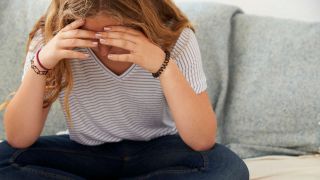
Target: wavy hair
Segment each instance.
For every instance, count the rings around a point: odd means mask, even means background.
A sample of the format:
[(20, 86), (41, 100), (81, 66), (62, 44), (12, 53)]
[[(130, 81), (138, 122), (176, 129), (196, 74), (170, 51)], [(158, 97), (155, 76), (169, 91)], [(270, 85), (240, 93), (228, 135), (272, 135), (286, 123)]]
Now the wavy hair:
[[(55, 34), (67, 25), (80, 18), (84, 18), (93, 17), (101, 13), (105, 15), (109, 16), (118, 20), (123, 24), (137, 29), (143, 32), (149, 40), (156, 44), (163, 49), (171, 50), (173, 47), (183, 29), (187, 27), (195, 31), (193, 26), (184, 13), (170, 0), (52, 0), (45, 14), (40, 17), (29, 34), (29, 38), (26, 45), (26, 51), (33, 51), (30, 47), (30, 43), (37, 32), (40, 31), (43, 35), (43, 42), (45, 44), (53, 38)], [(43, 108), (49, 107), (58, 97), (61, 90), (66, 90), (64, 98), (65, 110), (70, 127), (72, 127), (71, 117), (69, 107), (69, 96), (73, 86), (72, 77), (72, 70), (69, 61), (62, 60), (46, 75), (45, 96), (43, 102)], [(11, 100), (7, 100), (0, 105), (0, 111), (6, 108), (10, 101)], [(9, 94), (14, 94), (15, 92)]]

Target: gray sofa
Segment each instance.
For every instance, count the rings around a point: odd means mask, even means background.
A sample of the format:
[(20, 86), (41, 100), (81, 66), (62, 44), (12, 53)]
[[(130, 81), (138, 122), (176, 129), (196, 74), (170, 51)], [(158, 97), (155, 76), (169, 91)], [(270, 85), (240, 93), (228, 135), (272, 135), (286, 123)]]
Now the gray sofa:
[[(209, 95), (218, 119), (218, 142), (226, 145), (244, 159), (274, 156), (302, 157), (311, 156), (314, 161), (320, 152), (320, 31), (320, 23), (311, 23), (286, 19), (281, 19), (251, 15), (247, 14), (237, 7), (207, 2), (196, 3), (192, 2), (179, 2), (178, 4), (194, 23), (196, 28), (196, 33), (201, 51), (203, 64), (207, 79)], [(1, 29), (0, 58), (0, 97), (3, 101), (9, 93), (17, 89), (20, 83), (22, 74), (25, 42), (27, 35), (36, 19), (44, 12), (49, 1), (28, 0), (23, 3), (17, 0), (10, 1), (0, 1), (0, 25)], [(50, 112), (42, 135), (55, 134), (66, 129), (65, 121), (60, 106), (57, 101)], [(2, 124), (0, 124), (0, 138), (5, 139)], [(310, 177), (320, 178), (320, 173), (314, 173)], [(2, 122), (3, 112), (0, 117)]]

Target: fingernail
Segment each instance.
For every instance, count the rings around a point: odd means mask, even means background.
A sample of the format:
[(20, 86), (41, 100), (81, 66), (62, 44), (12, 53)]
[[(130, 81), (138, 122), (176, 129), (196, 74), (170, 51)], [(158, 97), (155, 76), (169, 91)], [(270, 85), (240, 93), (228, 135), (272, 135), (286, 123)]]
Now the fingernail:
[(98, 33), (96, 33), (95, 37), (96, 35), (96, 38), (100, 39), (102, 36), (102, 34)]
[(95, 46), (99, 45), (98, 44), (98, 42), (93, 42), (92, 44)]
[(106, 31), (110, 31), (111, 29), (111, 27), (104, 27), (105, 32)]
[(100, 42), (102, 43), (106, 43), (108, 42), (104, 39), (100, 39)]

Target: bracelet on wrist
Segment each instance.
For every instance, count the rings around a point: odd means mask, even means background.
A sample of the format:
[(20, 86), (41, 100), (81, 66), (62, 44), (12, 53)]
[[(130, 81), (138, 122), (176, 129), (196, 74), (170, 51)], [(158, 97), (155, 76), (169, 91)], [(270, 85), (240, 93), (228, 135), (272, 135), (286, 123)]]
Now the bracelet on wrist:
[(164, 70), (168, 64), (168, 63), (170, 59), (170, 52), (167, 50), (163, 51), (165, 52), (165, 59), (162, 65), (159, 70), (155, 73), (152, 73), (153, 77), (156, 78), (160, 76), (160, 75)]
[(43, 66), (41, 62), (40, 63), (39, 54), (42, 49), (41, 47), (37, 52), (36, 54), (36, 58), (37, 62), (41, 68), (47, 71), (52, 70), (50, 69), (49, 69)]
[(34, 60), (32, 58), (31, 63), (31, 67), (37, 74), (42, 75), (46, 75), (48, 72), (48, 70), (44, 71), (39, 70), (39, 68), (34, 64)]

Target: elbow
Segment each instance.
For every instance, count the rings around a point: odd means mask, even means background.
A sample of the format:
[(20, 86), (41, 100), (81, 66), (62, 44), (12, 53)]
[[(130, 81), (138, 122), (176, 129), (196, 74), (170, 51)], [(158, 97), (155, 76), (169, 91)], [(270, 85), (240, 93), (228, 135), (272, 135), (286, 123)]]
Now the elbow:
[(30, 135), (23, 134), (17, 133), (13, 130), (7, 129), (5, 132), (6, 140), (9, 145), (14, 148), (19, 149), (27, 148), (32, 145), (35, 141), (35, 139), (34, 137), (30, 137)]
[(38, 136), (37, 135), (33, 135), (30, 133), (26, 134), (22, 133), (15, 133), (17, 132), (10, 130), (12, 131), (7, 130), (5, 134), (6, 135), (6, 139), (9, 145), (14, 148), (21, 149), (30, 147), (37, 139)]
[(29, 141), (31, 142), (25, 142), (27, 141), (18, 140), (13, 138), (9, 138), (8, 136), (7, 141), (7, 143), (12, 147), (18, 149), (22, 149), (30, 147), (33, 143), (34, 142)]
[(198, 138), (201, 139), (203, 140), (198, 140), (191, 145), (190, 146), (193, 150), (198, 151), (207, 151), (213, 148), (216, 142), (216, 131), (215, 130), (211, 132), (214, 132), (214, 134), (210, 133), (211, 134), (204, 136), (206, 137)]
[(215, 122), (213, 126), (210, 126), (213, 128), (208, 131), (209, 133), (205, 135), (202, 139), (202, 141), (197, 141), (197, 143), (194, 143), (196, 144), (192, 146), (192, 149), (196, 151), (207, 151), (213, 148), (216, 142), (216, 133), (217, 131), (216, 120), (213, 122)]
[(41, 133), (37, 131), (35, 132), (31, 131), (27, 131), (23, 128), (18, 128), (12, 123), (8, 123), (11, 122), (16, 122), (12, 119), (8, 120), (8, 116), (6, 116), (3, 123), (4, 127), (5, 135), (7, 143), (12, 147), (17, 149), (21, 149), (30, 147), (37, 139), (39, 137), (39, 133)]
[(191, 147), (194, 151), (207, 151), (213, 148), (216, 142), (215, 143), (215, 138), (211, 138), (210, 140), (202, 142), (201, 144), (199, 143)]

